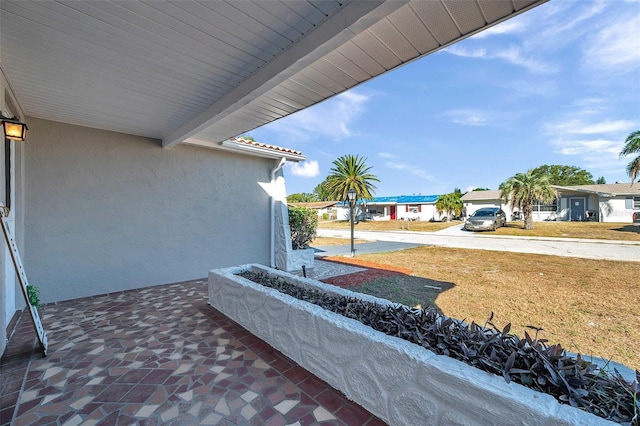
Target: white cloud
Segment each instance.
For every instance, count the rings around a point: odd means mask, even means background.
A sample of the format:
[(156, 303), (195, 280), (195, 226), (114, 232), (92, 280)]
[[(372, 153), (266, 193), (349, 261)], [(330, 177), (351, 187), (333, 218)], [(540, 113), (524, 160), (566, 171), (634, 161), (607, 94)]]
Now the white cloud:
[(554, 152), (560, 154), (568, 156), (577, 157), (580, 164), (595, 176), (599, 176), (621, 174), (625, 169), (627, 163), (619, 158), (619, 153), (622, 148), (623, 143), (619, 141), (607, 139), (561, 139), (551, 140), (551, 144), (555, 146)]
[(284, 134), (291, 139), (300, 140), (310, 140), (319, 137), (326, 137), (336, 140), (353, 135), (352, 125), (355, 120), (361, 116), (364, 111), (364, 107), (370, 98), (353, 90), (350, 90), (316, 105), (312, 108), (307, 108), (269, 124), (269, 130)]
[(386, 160), (388, 160), (384, 162), (384, 167), (390, 169), (399, 171), (428, 181), (432, 183), (440, 183), (432, 175), (428, 174), (425, 170), (421, 168), (407, 163), (400, 160), (399, 156), (386, 152), (381, 152), (377, 154), (377, 156)]
[(546, 75), (555, 73), (559, 71), (558, 66), (552, 63), (535, 59), (532, 55), (526, 54), (522, 48), (515, 46), (511, 46), (506, 48), (487, 50), (486, 48), (470, 49), (457, 45), (453, 45), (444, 50), (444, 51), (457, 56), (472, 58), (487, 59), (498, 59), (503, 60), (513, 65), (525, 68), (530, 72), (534, 74), (539, 74)]
[(614, 21), (608, 23), (604, 26), (591, 37), (584, 51), (584, 61), (588, 66), (600, 70), (617, 73), (625, 73), (637, 70), (640, 65), (640, 14), (636, 13), (629, 15), (625, 15)]
[(456, 56), (472, 58), (489, 58), (487, 55), (487, 50), (483, 48), (477, 49), (470, 49), (462, 47), (458, 44), (454, 44), (447, 48), (442, 51), (452, 54)]
[(603, 1), (583, 2), (561, 2), (553, 4), (555, 7), (550, 8), (545, 20), (550, 25), (546, 25), (547, 29), (540, 35), (545, 42), (566, 43), (581, 37), (583, 33), (588, 33), (591, 29), (592, 24), (587, 22), (590, 19), (599, 15), (605, 9), (606, 5)]
[(378, 157), (388, 159), (393, 159), (397, 158), (397, 156), (393, 154), (384, 152), (382, 152), (377, 154)]
[(515, 46), (512, 46), (507, 49), (501, 50), (497, 50), (492, 56), (496, 58), (502, 59), (514, 65), (523, 67), (533, 74), (541, 74), (546, 75), (555, 73), (559, 71), (558, 66), (554, 64), (537, 60), (530, 56), (523, 53), (523, 49)]
[(570, 134), (582, 134), (586, 135), (593, 134), (603, 135), (610, 134), (617, 134), (628, 131), (636, 127), (636, 123), (628, 120), (608, 120), (592, 123), (586, 123), (580, 119), (571, 119), (571, 120), (554, 124), (551, 124), (545, 127), (546, 133), (551, 134), (561, 133)]
[(445, 117), (450, 121), (454, 123), (471, 126), (484, 126), (488, 124), (490, 120), (489, 116), (486, 112), (478, 110), (470, 109), (459, 109), (457, 110), (453, 110), (447, 111), (442, 114)]
[(622, 142), (618, 142), (606, 139), (591, 139), (575, 140), (559, 138), (551, 141), (551, 144), (558, 148), (555, 152), (565, 155), (572, 155), (591, 154), (595, 153), (607, 155), (613, 154), (617, 157), (622, 147)]
[(292, 174), (296, 176), (305, 177), (309, 178), (318, 176), (320, 174), (318, 161), (314, 160), (308, 160), (303, 162), (297, 163), (292, 163), (290, 167)]
[(565, 115), (572, 118), (549, 124), (543, 127), (543, 132), (550, 136), (549, 143), (552, 147), (554, 153), (574, 157), (580, 165), (586, 168), (595, 175), (600, 175), (620, 173), (624, 170), (626, 163), (618, 157), (624, 144), (624, 140), (628, 132), (638, 126), (636, 122), (620, 119), (618, 120), (599, 118), (601, 100), (597, 98), (583, 98), (574, 102), (574, 111), (569, 112)]
[(592, 115), (601, 113), (605, 111), (605, 100), (601, 98), (583, 98), (574, 100), (571, 105), (573, 107), (579, 108), (582, 115)]
[(517, 18), (513, 18), (496, 25), (488, 29), (475, 34), (472, 38), (479, 39), (485, 38), (490, 36), (507, 34), (520, 33), (524, 31), (528, 26), (528, 20), (522, 19), (525, 15), (521, 15)]

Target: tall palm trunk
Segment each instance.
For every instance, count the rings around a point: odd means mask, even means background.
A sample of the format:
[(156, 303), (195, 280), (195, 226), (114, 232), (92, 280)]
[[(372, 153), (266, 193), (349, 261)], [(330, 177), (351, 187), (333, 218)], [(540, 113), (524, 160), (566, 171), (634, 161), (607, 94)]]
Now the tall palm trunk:
[(532, 213), (533, 211), (533, 205), (529, 203), (528, 203), (524, 205), (523, 204), (522, 208), (524, 224), (524, 229), (527, 230), (531, 230), (534, 228), (533, 223)]

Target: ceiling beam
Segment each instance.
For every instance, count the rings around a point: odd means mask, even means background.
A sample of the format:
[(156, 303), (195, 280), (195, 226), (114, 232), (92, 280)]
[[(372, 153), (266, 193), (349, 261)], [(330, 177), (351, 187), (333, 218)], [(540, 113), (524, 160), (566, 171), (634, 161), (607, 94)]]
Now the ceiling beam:
[(163, 148), (170, 148), (210, 126), (217, 121), (231, 114), (336, 48), (407, 3), (408, 0), (387, 1), (383, 0), (351, 1), (339, 11), (325, 21), (303, 38), (292, 45), (227, 94), (183, 125), (163, 138), (162, 144)]

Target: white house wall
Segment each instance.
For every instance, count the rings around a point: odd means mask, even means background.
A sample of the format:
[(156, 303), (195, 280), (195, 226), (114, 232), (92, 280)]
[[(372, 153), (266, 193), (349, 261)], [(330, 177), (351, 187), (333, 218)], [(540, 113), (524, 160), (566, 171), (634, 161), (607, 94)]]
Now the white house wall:
[(622, 196), (617, 198), (602, 198), (600, 204), (600, 212), (603, 222), (626, 223), (633, 223), (632, 215), (635, 210), (626, 208), (625, 196)]
[(492, 207), (497, 207), (502, 209), (507, 215), (507, 219), (510, 220), (512, 212), (508, 205), (503, 204), (498, 200), (482, 200), (484, 201), (479, 201), (465, 202), (464, 205), (466, 209), (467, 216), (469, 216), (477, 210), (481, 208)]
[[(417, 220), (421, 221), (440, 220), (441, 216), (436, 210), (434, 204), (420, 204), (420, 212), (414, 212), (410, 209), (411, 210), (407, 211), (407, 204), (398, 204), (396, 210), (396, 216), (397, 220)], [(416, 206), (419, 204), (412, 204), (408, 207)], [(446, 214), (442, 215), (446, 217)]]
[(179, 146), (171, 150), (161, 149), (159, 141), (140, 137), (38, 119), (29, 118), (29, 138), (25, 146), (26, 201), (25, 206), (25, 267), (31, 283), (39, 287), (44, 303), (121, 290), (205, 277), (210, 269), (252, 262), (269, 264), (269, 196), (257, 182), (268, 183), (274, 161), (188, 146)]
[[(7, 220), (10, 231), (18, 248), (19, 252), (23, 252), (24, 244), (23, 236), (24, 202), (22, 187), (23, 165), (23, 143), (10, 141), (10, 159), (11, 165), (10, 170), (6, 171), (5, 164), (4, 137), (0, 129), (0, 205), (5, 205), (6, 198), (5, 189), (5, 176), (9, 173), (11, 181), (10, 193), (11, 197), (10, 214)], [(7, 336), (6, 330), (17, 309), (22, 309), (25, 305), (24, 299), (15, 277), (15, 269), (3, 237), (0, 237), (0, 287), (0, 355), (5, 350)], [(15, 110), (18, 106), (0, 69), (0, 108), (4, 114), (9, 116), (20, 115), (20, 111)]]
[(610, 198), (606, 197), (600, 197), (596, 194), (575, 193), (577, 194), (564, 194), (560, 200), (558, 215), (559, 219), (564, 220), (570, 220), (570, 199), (585, 199), (585, 210), (594, 211), (596, 215), (595, 220), (602, 222), (615, 223), (631, 223), (633, 210), (626, 208), (626, 200), (627, 196), (619, 196)]

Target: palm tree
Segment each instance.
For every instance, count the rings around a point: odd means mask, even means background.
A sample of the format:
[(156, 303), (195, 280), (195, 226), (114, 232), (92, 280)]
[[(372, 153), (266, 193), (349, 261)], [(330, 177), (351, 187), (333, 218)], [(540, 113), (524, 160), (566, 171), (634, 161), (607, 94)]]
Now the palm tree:
[(372, 182), (380, 182), (379, 178), (369, 172), (371, 168), (366, 165), (366, 158), (352, 155), (344, 155), (332, 162), (334, 166), (331, 170), (331, 174), (328, 176), (323, 185), (330, 199), (337, 200), (347, 200), (347, 192), (350, 188), (355, 190), (358, 198), (364, 200), (373, 200), (373, 195), (375, 191), (375, 187)]
[(524, 229), (530, 230), (533, 229), (533, 222), (532, 217), (533, 205), (537, 202), (546, 204), (552, 202), (557, 195), (556, 190), (550, 186), (549, 175), (544, 174), (534, 169), (530, 169), (525, 173), (519, 173), (500, 184), (501, 197), (505, 203), (509, 204), (512, 210), (516, 207), (520, 208), (523, 214), (524, 222)]
[[(620, 158), (624, 157), (631, 154), (640, 154), (640, 129), (633, 132), (627, 137), (625, 141), (625, 145), (622, 150), (620, 154)], [(640, 155), (631, 160), (627, 166), (626, 170), (631, 179), (631, 184), (639, 177), (640, 173)], [(640, 178), (637, 180), (640, 181)]]
[(435, 206), (436, 210), (439, 214), (446, 213), (447, 215), (447, 220), (450, 220), (450, 215), (458, 216), (462, 213), (463, 207), (463, 203), (461, 199), (461, 192), (458, 191), (440, 196), (436, 202)]

